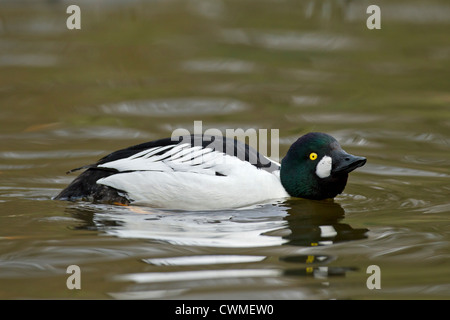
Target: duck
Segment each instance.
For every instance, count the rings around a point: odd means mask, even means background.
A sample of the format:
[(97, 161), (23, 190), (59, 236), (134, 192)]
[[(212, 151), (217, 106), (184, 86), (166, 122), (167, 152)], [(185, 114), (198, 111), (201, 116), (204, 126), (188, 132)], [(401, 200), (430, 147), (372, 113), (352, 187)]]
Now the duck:
[(318, 132), (310, 132), (300, 137), (291, 145), (281, 163), (272, 160), (243, 142), (226, 137), (197, 134), (160, 139), (136, 145), (110, 153), (94, 163), (70, 170), (69, 173), (79, 170), (86, 169), (53, 199), (55, 200), (84, 201), (122, 205), (143, 205), (156, 208), (180, 210), (219, 210), (243, 208), (272, 201), (281, 201), (290, 197), (317, 200), (331, 199), (342, 193), (347, 183), (349, 173), (366, 163), (366, 158), (350, 154), (343, 150), (337, 140), (329, 134)]

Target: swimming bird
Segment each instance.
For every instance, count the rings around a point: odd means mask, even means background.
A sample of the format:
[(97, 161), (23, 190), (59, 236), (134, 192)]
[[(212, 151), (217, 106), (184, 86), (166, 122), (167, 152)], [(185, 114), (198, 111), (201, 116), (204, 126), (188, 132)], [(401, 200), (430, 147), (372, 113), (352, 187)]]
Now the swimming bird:
[(54, 198), (58, 200), (81, 200), (102, 203), (144, 205), (160, 208), (187, 210), (216, 210), (247, 207), (252, 205), (290, 197), (296, 197), (319, 200), (332, 198), (343, 192), (350, 172), (366, 163), (366, 158), (352, 155), (343, 150), (336, 139), (326, 133), (312, 132), (302, 136), (292, 144), (280, 164), (263, 155), (248, 145), (235, 139), (219, 136), (194, 135), (156, 140), (116, 151), (102, 158), (98, 162), (71, 170), (67, 173), (82, 169), (87, 169)]

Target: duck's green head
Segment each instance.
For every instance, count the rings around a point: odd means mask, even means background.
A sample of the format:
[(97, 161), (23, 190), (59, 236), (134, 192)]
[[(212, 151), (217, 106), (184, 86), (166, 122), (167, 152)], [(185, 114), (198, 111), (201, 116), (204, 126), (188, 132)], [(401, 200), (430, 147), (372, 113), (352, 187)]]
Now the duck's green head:
[(313, 132), (300, 137), (290, 148), (281, 163), (280, 179), (283, 185), (286, 190), (291, 196), (318, 200), (330, 198), (333, 198), (344, 190), (350, 172), (366, 163), (366, 158), (352, 155), (345, 152), (334, 138), (328, 134)]

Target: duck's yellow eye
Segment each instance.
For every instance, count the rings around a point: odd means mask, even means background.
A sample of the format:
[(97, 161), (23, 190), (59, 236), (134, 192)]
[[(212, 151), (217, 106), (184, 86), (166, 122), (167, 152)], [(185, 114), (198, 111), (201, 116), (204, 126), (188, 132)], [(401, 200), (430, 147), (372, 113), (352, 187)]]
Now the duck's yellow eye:
[(316, 160), (318, 156), (317, 154), (313, 152), (313, 154), (312, 152), (309, 156), (310, 160)]

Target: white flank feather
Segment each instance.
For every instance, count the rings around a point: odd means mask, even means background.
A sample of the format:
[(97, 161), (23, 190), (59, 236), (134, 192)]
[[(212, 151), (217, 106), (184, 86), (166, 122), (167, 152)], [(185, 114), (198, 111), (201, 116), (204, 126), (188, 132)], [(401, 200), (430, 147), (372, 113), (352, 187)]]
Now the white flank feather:
[[(248, 162), (227, 154), (198, 146), (192, 147), (185, 144), (151, 148), (129, 157), (109, 162), (99, 165), (99, 167), (117, 169), (119, 173), (100, 179), (96, 182), (126, 192), (128, 197), (136, 204), (144, 204), (164, 208), (192, 210), (201, 209), (218, 209), (242, 207), (275, 199), (289, 197), (280, 181), (278, 170), (271, 173), (257, 168)], [(162, 154), (156, 155), (162, 151), (167, 151)]]

